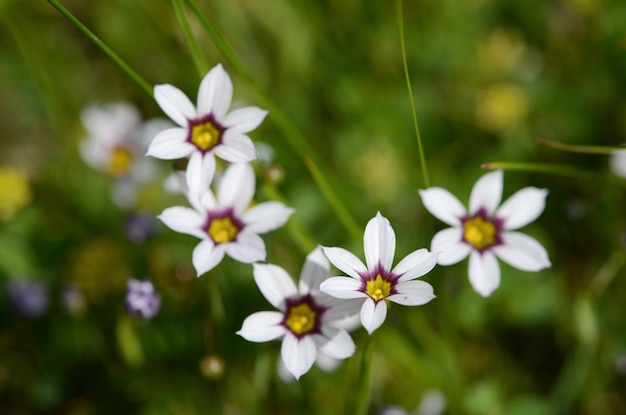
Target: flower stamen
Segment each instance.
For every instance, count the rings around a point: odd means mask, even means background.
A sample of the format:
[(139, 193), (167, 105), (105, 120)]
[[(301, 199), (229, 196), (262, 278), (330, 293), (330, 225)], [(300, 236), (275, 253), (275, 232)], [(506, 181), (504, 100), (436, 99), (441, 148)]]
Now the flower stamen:
[(391, 282), (383, 279), (381, 275), (377, 274), (375, 279), (372, 279), (366, 282), (366, 286), (365, 293), (377, 302), (388, 297), (391, 293)]
[(495, 223), (480, 216), (476, 216), (466, 220), (463, 224), (463, 240), (478, 250), (482, 250), (495, 244), (497, 240), (497, 227)]
[(284, 324), (296, 335), (298, 336), (312, 332), (315, 328), (316, 324), (317, 312), (311, 308), (311, 306), (306, 302), (290, 307), (287, 317)]
[(190, 141), (195, 145), (202, 151), (206, 151), (218, 145), (220, 140), (221, 132), (211, 121), (207, 121), (202, 123), (198, 124), (192, 126), (191, 130), (191, 134)]
[(235, 240), (240, 229), (232, 220), (229, 216), (221, 218), (216, 218), (211, 220), (207, 229), (207, 232), (216, 244), (225, 243)]

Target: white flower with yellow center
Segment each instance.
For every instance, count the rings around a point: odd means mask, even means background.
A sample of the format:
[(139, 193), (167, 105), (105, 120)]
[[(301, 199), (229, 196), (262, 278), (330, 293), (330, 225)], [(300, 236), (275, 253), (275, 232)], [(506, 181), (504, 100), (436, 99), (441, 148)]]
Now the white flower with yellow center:
[(329, 264), (319, 248), (308, 255), (300, 276), (298, 288), (291, 277), (280, 267), (270, 264), (254, 264), (254, 279), (265, 298), (280, 311), (266, 311), (254, 313), (245, 319), (241, 328), (237, 333), (247, 340), (255, 342), (264, 342), (282, 338), (281, 356), (286, 369), (297, 379), (309, 370), (317, 359), (329, 357), (336, 359), (344, 359), (352, 356), (355, 350), (355, 345), (350, 336), (343, 327), (342, 322), (356, 312), (353, 302), (339, 301), (323, 293), (318, 290), (320, 282), (328, 276)]
[(440, 220), (452, 226), (437, 233), (433, 238), (431, 245), (431, 251), (440, 253), (437, 262), (441, 265), (451, 265), (459, 262), (469, 255), (469, 279), (475, 291), (485, 297), (489, 296), (500, 284), (500, 268), (496, 257), (516, 268), (526, 271), (538, 271), (551, 265), (546, 250), (533, 238), (514, 230), (526, 225), (536, 219), (544, 209), (547, 190), (533, 187), (527, 187), (520, 190), (500, 205), (503, 185), (503, 171), (497, 170), (481, 177), (474, 186), (471, 193), (468, 209), (454, 196), (443, 188), (433, 187), (419, 192), (426, 209)]
[(203, 193), (209, 186), (208, 177), (212, 177), (215, 166), (215, 155), (229, 162), (236, 163), (248, 162), (255, 159), (255, 149), (251, 140), (246, 134), (258, 127), (268, 112), (255, 107), (247, 107), (234, 110), (227, 114), (231, 102), (233, 90), (231, 79), (219, 63), (207, 73), (200, 85), (197, 100), (197, 108), (180, 89), (168, 84), (154, 86), (154, 98), (162, 109), (179, 127), (163, 131), (154, 138), (146, 154), (161, 159), (175, 159), (189, 157), (189, 163), (187, 169), (187, 179), (192, 193), (196, 194)]
[(264, 260), (266, 255), (264, 242), (259, 235), (278, 228), (285, 224), (293, 210), (278, 202), (265, 202), (250, 207), (255, 189), (255, 177), (252, 167), (246, 163), (237, 163), (229, 166), (220, 181), (217, 191), (217, 199), (210, 189), (204, 192), (200, 198), (188, 198), (193, 208), (176, 206), (165, 209), (158, 217), (163, 223), (174, 231), (198, 237), (202, 240), (193, 251), (193, 264), (199, 276), (214, 268), (223, 258), (225, 254), (240, 262), (249, 263)]
[(158, 132), (171, 126), (166, 120), (155, 119), (142, 122), (139, 113), (135, 107), (127, 103), (120, 102), (101, 106), (90, 105), (81, 112), (81, 121), (87, 133), (87, 137), (79, 143), (79, 149), (82, 157), (86, 163), (96, 170), (103, 172), (115, 181), (113, 189), (113, 199), (120, 207), (127, 207), (134, 202), (136, 190), (138, 186), (154, 178), (155, 166), (153, 161), (144, 157), (145, 152), (152, 137)]
[(436, 264), (437, 255), (422, 249), (412, 252), (392, 269), (395, 251), (395, 233), (388, 220), (379, 213), (367, 223), (364, 235), (364, 245), (366, 265), (350, 252), (341, 248), (323, 247), (324, 253), (333, 265), (348, 275), (329, 278), (321, 284), (320, 289), (335, 297), (344, 299), (365, 298), (360, 311), (361, 323), (370, 334), (384, 323), (387, 312), (387, 300), (403, 305), (412, 306), (426, 304), (435, 297), (432, 286), (426, 282), (414, 280), (432, 270)]

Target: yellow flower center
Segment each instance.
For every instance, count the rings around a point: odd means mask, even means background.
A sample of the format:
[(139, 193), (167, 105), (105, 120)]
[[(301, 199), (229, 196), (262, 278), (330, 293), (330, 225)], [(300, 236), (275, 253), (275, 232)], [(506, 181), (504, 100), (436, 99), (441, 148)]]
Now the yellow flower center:
[(212, 122), (208, 121), (203, 123), (192, 126), (190, 141), (197, 146), (200, 150), (205, 151), (215, 146), (219, 143), (220, 135), (220, 131)]
[(301, 335), (314, 331), (317, 313), (312, 309), (308, 303), (304, 302), (289, 309), (289, 314), (286, 319), (285, 324), (295, 335)]
[(366, 281), (366, 288), (365, 293), (377, 302), (388, 297), (391, 293), (391, 282), (383, 279), (380, 274), (377, 274), (376, 278), (372, 280)]
[(207, 232), (211, 237), (216, 244), (230, 242), (234, 240), (239, 232), (239, 228), (233, 223), (230, 217), (223, 217), (225, 218), (212, 219), (209, 225)]
[(32, 198), (32, 190), (25, 174), (17, 170), (10, 167), (0, 167), (0, 222), (9, 220), (23, 207), (29, 203)]
[(463, 225), (464, 231), (463, 236), (465, 241), (475, 248), (480, 250), (488, 247), (496, 243), (496, 227), (494, 223), (479, 216), (477, 216), (465, 221)]
[(127, 148), (121, 147), (116, 147), (109, 155), (105, 165), (105, 170), (107, 174), (114, 178), (119, 178), (123, 176), (127, 173), (131, 166), (133, 161), (133, 156)]

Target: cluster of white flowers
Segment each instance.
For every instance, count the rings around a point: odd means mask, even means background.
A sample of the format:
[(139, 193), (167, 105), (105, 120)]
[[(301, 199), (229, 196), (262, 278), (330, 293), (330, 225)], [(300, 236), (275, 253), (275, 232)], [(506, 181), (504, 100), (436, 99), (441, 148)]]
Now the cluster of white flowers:
[[(199, 276), (211, 270), (221, 262), (225, 254), (243, 263), (253, 263), (265, 260), (266, 256), (265, 244), (259, 235), (278, 228), (285, 224), (293, 210), (278, 202), (266, 202), (250, 207), (255, 191), (255, 177), (253, 169), (248, 163), (256, 158), (255, 148), (251, 140), (246, 134), (260, 125), (268, 112), (255, 107), (245, 107), (228, 112), (232, 98), (233, 86), (230, 78), (220, 64), (209, 71), (200, 84), (196, 108), (182, 91), (171, 85), (157, 85), (154, 89), (154, 97), (163, 110), (179, 127), (164, 130), (153, 139), (146, 154), (161, 159), (189, 158), (186, 173), (185, 193), (192, 207), (173, 207), (165, 209), (159, 217), (164, 224), (175, 231), (198, 237), (201, 241), (193, 251), (193, 264)], [(216, 167), (215, 155), (230, 163), (220, 181), (215, 194), (211, 189)]]
[[(502, 204), (503, 171), (490, 172), (479, 179), (472, 190), (468, 209), (446, 189), (435, 187), (419, 191), (424, 207), (436, 217), (452, 227), (440, 231), (433, 237), (430, 249), (418, 249), (408, 254), (394, 266), (396, 237), (390, 222), (379, 212), (366, 224), (363, 238), (365, 263), (344, 248), (319, 246), (307, 256), (297, 286), (286, 270), (276, 265), (259, 263), (266, 260), (265, 244), (259, 235), (282, 227), (295, 211), (281, 203), (272, 201), (251, 205), (255, 192), (255, 174), (250, 162), (257, 157), (254, 145), (247, 134), (259, 126), (268, 112), (254, 106), (229, 111), (233, 90), (231, 79), (221, 65), (217, 65), (202, 79), (195, 107), (182, 91), (171, 85), (157, 85), (153, 95), (162, 109), (179, 126), (161, 131), (154, 137), (147, 150), (147, 155), (162, 159), (189, 158), (182, 186), (190, 207), (178, 206), (166, 208), (157, 218), (174, 231), (194, 236), (201, 240), (193, 251), (192, 262), (199, 277), (218, 265), (226, 254), (237, 261), (252, 264), (254, 279), (263, 296), (278, 310), (257, 312), (246, 318), (237, 334), (250, 341), (259, 342), (282, 339), (282, 366), (297, 379), (309, 370), (316, 361), (321, 367), (353, 355), (356, 347), (349, 333), (360, 324), (371, 334), (386, 320), (388, 301), (407, 306), (423, 305), (435, 298), (433, 286), (419, 279), (438, 265), (452, 265), (469, 256), (469, 279), (475, 291), (486, 298), (501, 284), (498, 258), (517, 268), (528, 271), (537, 271), (550, 266), (547, 252), (536, 240), (515, 230), (535, 220), (543, 212), (547, 190), (530, 187), (521, 189)], [(216, 156), (229, 164), (216, 184)], [(330, 263), (346, 275), (330, 276)], [(113, 164), (101, 160), (97, 162), (117, 169), (123, 160)], [(120, 146), (106, 142), (113, 154)], [(100, 153), (85, 146), (84, 154)], [(135, 121), (132, 116), (120, 128)]]

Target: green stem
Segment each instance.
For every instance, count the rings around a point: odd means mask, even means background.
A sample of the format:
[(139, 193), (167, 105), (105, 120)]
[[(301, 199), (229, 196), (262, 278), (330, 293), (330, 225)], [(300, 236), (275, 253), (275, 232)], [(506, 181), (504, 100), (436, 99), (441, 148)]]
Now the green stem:
[(430, 183), (423, 146), (418, 124), (415, 105), (408, 68), (404, 35), (403, 16), (403, 11), (402, 0), (396, 0), (398, 19), (398, 27), (404, 72), (406, 80), (410, 101), (415, 132), (419, 151), (421, 168), (425, 187), (430, 187)]
[(361, 240), (362, 230), (357, 226), (352, 217), (333, 191), (329, 183), (320, 171), (314, 161), (309, 157), (305, 157), (304, 161), (321, 191), (334, 209), (339, 219), (350, 234), (355, 240)]
[(358, 227), (354, 219), (339, 197), (337, 192), (324, 177), (328, 175), (327, 171), (318, 160), (321, 160), (314, 148), (310, 145), (304, 136), (289, 118), (267, 93), (264, 89), (252, 75), (235, 52), (233, 48), (216, 26), (200, 8), (195, 0), (186, 0), (187, 4), (196, 15), (219, 50), (240, 77), (244, 79), (259, 98), (262, 105), (269, 110), (276, 124), (283, 132), (283, 137), (297, 155), (303, 159), (312, 177), (323, 194), (340, 219), (346, 229), (353, 236), (358, 235), (357, 240), (361, 239), (360, 230), (355, 232)]
[(372, 361), (373, 351), (372, 340), (371, 336), (368, 338), (360, 357), (357, 370), (353, 370), (354, 378), (354, 385), (356, 394), (352, 396), (351, 405), (347, 405), (347, 413), (351, 415), (366, 415), (370, 406), (372, 381)]
[(537, 142), (542, 145), (552, 148), (564, 151), (576, 153), (590, 154), (609, 155), (617, 151), (622, 151), (626, 150), (626, 147), (613, 147), (597, 146), (575, 145), (566, 144), (551, 140), (541, 138), (537, 138)]
[(593, 176), (589, 173), (578, 170), (574, 167), (565, 165), (557, 165), (545, 163), (519, 162), (489, 162), (483, 164), (481, 168), (490, 170), (497, 169), (514, 170), (535, 172), (546, 173), (565, 176), (590, 179)]
[(200, 76), (201, 78), (208, 72), (209, 66), (204, 56), (201, 52), (197, 41), (193, 34), (188, 18), (187, 14), (184, 8), (182, 0), (172, 0), (172, 4), (178, 23), (189, 49), (190, 54)]
[(596, 300), (600, 298), (610, 284), (615, 278), (626, 262), (626, 255), (621, 248), (614, 251), (608, 259), (602, 266), (591, 280), (589, 290), (593, 299)]
[(56, 0), (47, 0), (54, 7), (65, 17), (87, 36), (90, 39), (106, 54), (142, 89), (149, 95), (153, 97), (153, 90), (152, 86), (133, 70), (116, 54), (92, 32), (64, 7)]

